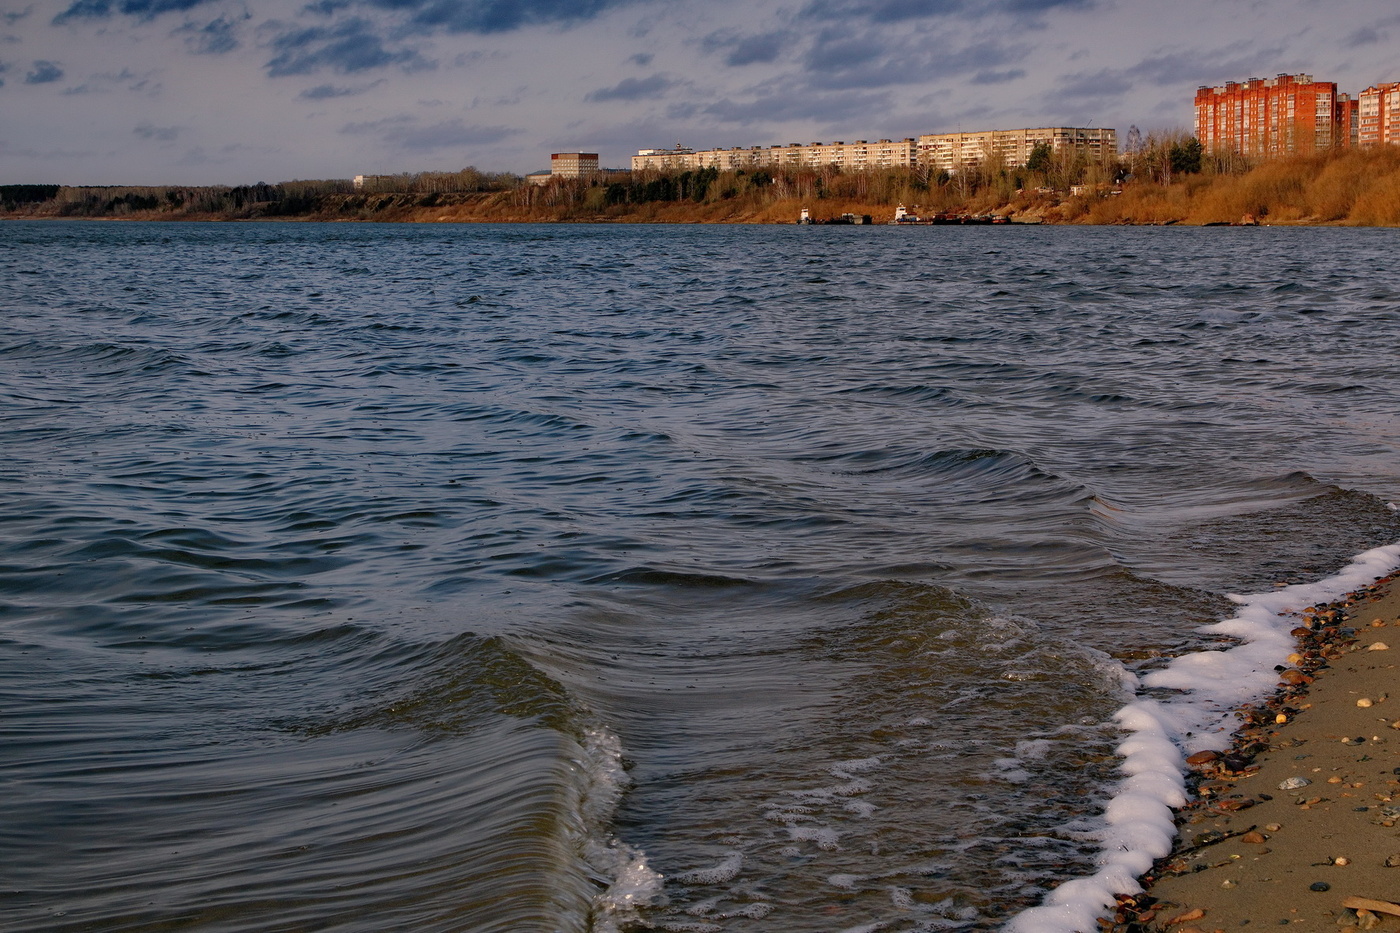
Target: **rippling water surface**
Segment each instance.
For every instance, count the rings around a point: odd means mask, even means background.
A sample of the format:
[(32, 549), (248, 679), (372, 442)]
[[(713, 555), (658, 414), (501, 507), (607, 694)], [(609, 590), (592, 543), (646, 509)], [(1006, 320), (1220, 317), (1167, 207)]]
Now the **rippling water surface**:
[(4, 927), (18, 931), (793, 931), (992, 929), (1093, 864), (1095, 822), (1114, 780), (1123, 674), (1206, 644), (1195, 629), (1230, 612), (1224, 595), (1326, 577), (1360, 550), (1400, 539), (1400, 310), (1394, 231), (1317, 229), (794, 228), (7, 223), (0, 230), (0, 780)]

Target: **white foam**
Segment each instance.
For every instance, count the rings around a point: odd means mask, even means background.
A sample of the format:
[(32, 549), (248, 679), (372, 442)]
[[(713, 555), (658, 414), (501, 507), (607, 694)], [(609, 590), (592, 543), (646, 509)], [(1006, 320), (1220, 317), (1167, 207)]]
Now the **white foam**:
[[(1231, 597), (1241, 608), (1233, 618), (1202, 628), (1206, 632), (1229, 635), (1243, 642), (1235, 648), (1184, 655), (1164, 668), (1141, 677), (1139, 695), (1114, 717), (1129, 736), (1118, 746), (1124, 778), (1106, 809), (1096, 835), (1100, 848), (1097, 873), (1062, 884), (1042, 904), (1015, 917), (1008, 926), (1010, 933), (1093, 933), (1117, 894), (1134, 894), (1142, 890), (1137, 879), (1171, 849), (1176, 833), (1172, 809), (1186, 803), (1185, 755), (1201, 749), (1224, 749), (1236, 724), (1230, 711), (1270, 693), (1277, 684), (1276, 664), (1282, 664), (1295, 645), (1290, 632), (1298, 623), (1296, 613), (1305, 607), (1332, 601), (1371, 582), (1400, 565), (1399, 544), (1364, 552), (1338, 574), (1316, 583), (1295, 585), (1253, 596)], [(1141, 688), (1176, 691), (1166, 696), (1142, 696)]]
[(584, 858), (592, 869), (609, 882), (605, 890), (594, 897), (591, 933), (615, 933), (634, 924), (638, 917), (638, 908), (654, 902), (662, 893), (662, 876), (649, 868), (643, 853), (610, 835), (607, 830), (621, 796), (631, 784), (622, 761), (621, 743), (617, 736), (600, 725), (585, 729), (580, 763), (586, 782), (580, 806), (586, 833), (582, 848)]
[(839, 847), (839, 833), (830, 827), (794, 826), (788, 826), (789, 837), (795, 841), (807, 841), (814, 842), (819, 849), (826, 851), (836, 851)]
[(693, 870), (671, 876), (674, 880), (682, 883), (707, 885), (725, 883), (731, 881), (741, 873), (744, 859), (741, 852), (732, 852), (727, 855), (717, 864), (708, 868)]

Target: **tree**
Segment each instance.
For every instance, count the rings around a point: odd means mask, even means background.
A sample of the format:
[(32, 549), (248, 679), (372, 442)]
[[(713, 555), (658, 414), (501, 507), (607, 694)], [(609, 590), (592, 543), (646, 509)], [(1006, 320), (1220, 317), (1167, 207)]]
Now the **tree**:
[(1052, 149), (1049, 142), (1043, 141), (1038, 143), (1033, 147), (1025, 166), (1028, 171), (1040, 173), (1045, 173), (1049, 171), (1052, 164)]
[(1170, 148), (1169, 156), (1171, 168), (1174, 173), (1185, 174), (1193, 174), (1201, 172), (1203, 152), (1201, 142), (1194, 136), (1181, 143), (1174, 143)]

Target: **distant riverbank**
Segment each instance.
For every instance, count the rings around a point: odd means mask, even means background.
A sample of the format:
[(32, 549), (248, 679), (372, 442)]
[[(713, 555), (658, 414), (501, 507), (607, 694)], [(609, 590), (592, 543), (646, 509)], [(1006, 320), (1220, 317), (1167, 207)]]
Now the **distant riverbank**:
[(846, 214), (869, 215), (876, 224), (892, 220), (898, 204), (915, 211), (1000, 216), (1015, 222), (1058, 224), (1229, 224), (1233, 223), (1400, 226), (1400, 147), (1268, 161), (1246, 169), (1175, 173), (1150, 166), (1126, 164), (1069, 186), (1025, 170), (951, 179), (903, 169), (844, 174), (839, 171), (632, 173), (586, 179), (557, 179), (542, 187), (492, 175), (488, 190), (346, 190), (348, 182), (295, 182), (234, 188), (82, 188), (63, 186), (0, 186), (0, 217), (216, 221), (257, 220), (494, 223), (700, 223), (767, 224), (796, 222), (803, 207), (818, 221)]

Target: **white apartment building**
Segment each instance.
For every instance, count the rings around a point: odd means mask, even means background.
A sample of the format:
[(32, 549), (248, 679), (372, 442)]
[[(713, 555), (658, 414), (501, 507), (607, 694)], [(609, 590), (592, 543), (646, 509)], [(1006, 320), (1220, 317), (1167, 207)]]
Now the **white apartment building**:
[(1047, 142), (1054, 153), (1073, 151), (1085, 153), (1091, 160), (1107, 164), (1117, 156), (1116, 130), (1064, 127), (924, 135), (917, 138), (869, 140), (799, 143), (761, 147), (697, 150), (679, 146), (673, 149), (643, 149), (630, 159), (633, 171), (648, 169), (670, 171), (716, 168), (722, 170), (758, 169), (767, 167), (794, 168), (821, 168), (830, 166), (850, 171), (921, 165), (954, 173), (973, 164), (991, 163), (1013, 168), (1026, 163), (1036, 145)]
[(1055, 155), (1067, 152), (1084, 153), (1093, 163), (1108, 164), (1117, 157), (1118, 147), (1116, 130), (1111, 128), (1085, 128), (1051, 127), (922, 135), (917, 139), (919, 164), (954, 174), (967, 167), (982, 165), (1008, 169), (1026, 165), (1036, 147), (1043, 143), (1048, 144)]
[(689, 170), (712, 167), (722, 170), (755, 169), (769, 167), (794, 168), (818, 168), (833, 166), (850, 171), (891, 167), (908, 167), (917, 164), (917, 145), (914, 137), (897, 141), (885, 139), (875, 141), (792, 143), (774, 146), (702, 150), (698, 151), (679, 146), (674, 149), (642, 149), (631, 160), (633, 170)]

